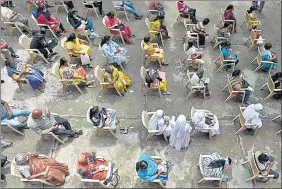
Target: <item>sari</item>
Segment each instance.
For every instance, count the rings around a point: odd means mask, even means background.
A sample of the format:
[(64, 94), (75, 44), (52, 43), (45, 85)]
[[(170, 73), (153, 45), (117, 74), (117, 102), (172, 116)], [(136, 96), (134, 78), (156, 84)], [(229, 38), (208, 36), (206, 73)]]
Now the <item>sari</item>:
[(155, 135), (159, 135), (163, 134), (166, 128), (164, 117), (164, 115), (165, 115), (163, 110), (157, 110), (153, 115), (149, 121), (149, 125), (151, 130), (156, 130), (160, 131)]
[[(86, 54), (91, 55), (92, 51), (92, 49), (87, 45), (80, 43), (78, 36), (75, 40), (75, 42), (71, 41), (68, 41), (66, 44), (66, 48), (70, 53), (72, 49), (76, 51), (82, 52)], [(72, 56), (79, 56), (79, 54), (75, 54)]]
[[(81, 67), (74, 69), (73, 68), (69, 66), (70, 67), (68, 67), (63, 66), (59, 68), (59, 71), (61, 78), (66, 79), (73, 79), (76, 84), (86, 84), (86, 83), (88, 80), (86, 76), (87, 76), (87, 74), (85, 70)], [(86, 79), (76, 79), (72, 78), (75, 76), (81, 76), (85, 78)]]
[(144, 50), (146, 55), (149, 56), (156, 56), (160, 58), (161, 63), (164, 63), (165, 62), (164, 53), (163, 49), (158, 48), (154, 48), (152, 44), (150, 43), (151, 44), (144, 43)]
[[(228, 158), (228, 157), (223, 158), (217, 153), (213, 153), (210, 157), (204, 158), (203, 162), (204, 174), (205, 177), (209, 177), (224, 178), (224, 172), (229, 165)], [(225, 162), (224, 166), (220, 167), (221, 166), (214, 166), (215, 162), (219, 160), (221, 160), (225, 161)]]
[(45, 11), (47, 12), (41, 12), (37, 11), (33, 12), (33, 16), (35, 17), (38, 24), (45, 24), (50, 26), (52, 30), (57, 31), (61, 30), (60, 29), (60, 20), (58, 18), (54, 18), (48, 10)]
[(124, 94), (126, 91), (126, 87), (130, 85), (131, 84), (131, 80), (130, 79), (127, 75), (120, 71), (116, 68), (114, 66), (110, 66), (114, 69), (113, 70), (112, 74), (110, 74), (107, 72), (104, 73), (104, 80), (105, 82), (109, 82), (113, 81), (117, 76), (119, 78), (115, 80), (114, 84), (113, 84), (118, 91), (122, 94)]
[(108, 45), (106, 42), (102, 47), (102, 49), (106, 57), (109, 64), (113, 64), (114, 63), (119, 65), (127, 61), (126, 54), (127, 56), (127, 50), (125, 48), (119, 47), (119, 45), (113, 41), (111, 39)]
[[(150, 29), (152, 31), (157, 31), (158, 29), (159, 27), (160, 29), (162, 25), (160, 21), (161, 20), (157, 20), (153, 22)], [(156, 34), (155, 32), (151, 32), (150, 38), (153, 39), (155, 39), (153, 38), (157, 35)]]
[[(105, 20), (105, 24), (107, 28), (112, 27), (112, 26), (121, 24), (121, 22), (115, 15), (114, 18), (109, 18), (111, 17), (106, 16)], [(123, 23), (124, 28), (121, 31), (121, 33), (123, 37), (125, 40), (125, 41), (129, 42), (130, 41), (129, 38), (131, 35), (131, 31), (128, 25), (124, 24)], [(119, 35), (119, 31), (116, 31), (110, 30), (111, 33), (115, 35)]]
[[(225, 20), (234, 20), (234, 29), (236, 32), (236, 20), (232, 11), (229, 11), (225, 10), (224, 14)], [(233, 24), (233, 22), (230, 22), (228, 23)]]
[[(269, 69), (271, 66), (271, 64), (263, 62), (263, 61), (267, 61), (268, 59), (272, 58), (272, 56), (271, 51), (267, 50), (266, 50), (262, 53), (261, 54), (262, 60), (261, 67), (265, 69)], [(272, 69), (276, 69), (277, 67), (277, 62), (276, 62), (272, 60), (271, 62), (273, 62), (272, 65)]]
[(258, 126), (258, 128), (262, 127), (262, 122), (260, 118), (260, 114), (256, 111), (258, 111), (260, 110), (256, 108), (256, 104), (252, 104), (250, 105), (243, 111), (243, 115), (246, 121), (246, 126), (248, 129), (252, 129), (255, 130)]
[(44, 77), (44, 73), (40, 70), (39, 69), (32, 66), (28, 66), (29, 71), (27, 73), (20, 76), (19, 77), (19, 73), (23, 71), (23, 67), (25, 63), (20, 63), (18, 59), (14, 59), (14, 64), (7, 67), (8, 76), (12, 78), (14, 80), (18, 82), (20, 82), (22, 78), (26, 78), (31, 86), (34, 90), (39, 90), (43, 89), (45, 81)]

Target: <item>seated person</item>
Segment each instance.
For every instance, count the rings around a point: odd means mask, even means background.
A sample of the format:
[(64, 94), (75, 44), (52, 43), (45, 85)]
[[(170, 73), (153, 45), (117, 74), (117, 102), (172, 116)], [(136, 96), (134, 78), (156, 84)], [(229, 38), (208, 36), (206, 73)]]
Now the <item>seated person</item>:
[[(205, 26), (210, 22), (209, 18), (205, 18), (202, 22), (197, 22), (197, 24), (195, 24), (195, 25), (191, 27), (190, 32), (193, 33), (198, 33), (199, 40), (199, 44), (200, 48), (204, 48), (205, 46), (206, 35), (207, 36), (209, 35), (206, 31), (204, 27)], [(195, 37), (197, 36), (195, 35), (191, 35)]]
[(230, 32), (232, 28), (232, 24), (228, 23), (230, 22), (225, 22), (222, 28), (219, 29), (218, 33), (218, 37), (223, 37), (228, 39), (218, 39), (218, 41), (222, 42), (220, 43), (225, 43), (229, 42), (230, 44), (231, 40), (230, 38), (231, 34)]
[(110, 36), (106, 35), (105, 35), (100, 44), (101, 50), (102, 48), (103, 52), (107, 59), (107, 63), (110, 64), (115, 64), (119, 65), (123, 63), (126, 63), (127, 59), (126, 57), (127, 55), (127, 51), (125, 48), (121, 47), (110, 38)]
[(67, 6), (68, 11), (71, 11), (74, 7), (74, 5), (72, 1), (63, 1), (63, 2), (59, 0), (55, 0), (55, 4), (59, 4), (62, 5), (63, 4)]
[(65, 33), (66, 31), (63, 26), (59, 19), (54, 17), (47, 9), (46, 7), (42, 6), (38, 6), (37, 11), (36, 11), (32, 13), (36, 20), (38, 24), (45, 24), (51, 27), (51, 29), (55, 31), (56, 33), (60, 35), (61, 33)]
[(250, 24), (251, 28), (249, 29), (256, 29), (259, 25), (260, 27), (261, 23), (259, 19), (255, 16), (254, 15), (252, 12), (257, 9), (255, 8), (257, 7), (253, 6), (248, 9), (250, 10), (247, 10), (249, 17)]
[(16, 155), (15, 160), (16, 163), (18, 167), (18, 170), (24, 178), (31, 180), (32, 179), (38, 179), (43, 180), (53, 185), (57, 186), (61, 185), (65, 182), (65, 178), (69, 173), (69, 169), (67, 165), (68, 164), (58, 162), (58, 161), (53, 158), (49, 157), (41, 156), (38, 154), (34, 152), (23, 152), (25, 153), (18, 154)]
[[(30, 46), (31, 49), (38, 49), (48, 61), (52, 61), (53, 60), (53, 56), (57, 54), (57, 52), (53, 52), (53, 48), (55, 48), (58, 42), (55, 38), (51, 38), (53, 39), (47, 41), (45, 37), (46, 31), (44, 28), (40, 28), (40, 31), (37, 31), (33, 32), (33, 37)], [(48, 51), (46, 50), (47, 48), (48, 50)], [(50, 53), (47, 52), (49, 51)]]
[(141, 155), (143, 156), (140, 156), (137, 163), (136, 164), (136, 170), (138, 175), (142, 180), (150, 182), (156, 179), (159, 180), (163, 181), (167, 181), (168, 179), (168, 170), (172, 164), (168, 161), (154, 159), (150, 156), (146, 155)]
[(35, 1), (25, 1), (29, 4), (34, 4), (38, 7), (39, 6), (43, 6), (47, 8), (52, 7), (54, 7), (50, 5), (49, 6), (48, 1), (38, 0)]
[(90, 111), (90, 118), (94, 126), (100, 128), (106, 127), (110, 127), (112, 131), (113, 130), (116, 130), (116, 110), (108, 108), (107, 109), (103, 107), (98, 106), (94, 106)]
[(87, 73), (83, 68), (81, 65), (76, 65), (76, 68), (71, 68), (73, 67), (69, 64), (69, 60), (68, 59), (63, 57), (63, 58), (60, 59), (59, 73), (60, 73), (61, 78), (66, 79), (73, 79), (78, 85), (85, 86), (91, 88), (93, 88), (95, 85), (95, 80), (90, 81)]
[[(7, 161), (8, 160), (6, 155), (1, 155), (3, 154), (0, 155), (1, 161), (1, 169), (4, 167)], [(1, 172), (1, 183), (5, 182), (6, 178), (2, 171)]]
[(155, 85), (156, 84), (158, 84), (159, 85), (163, 95), (169, 95), (172, 94), (167, 91), (167, 83), (166, 79), (167, 80), (165, 76), (165, 72), (161, 72), (155, 69), (150, 69), (146, 70), (147, 74), (145, 79), (146, 79), (147, 86), (150, 88), (151, 87)]
[(162, 49), (155, 47), (154, 46), (150, 41), (151, 41), (151, 38), (149, 37), (144, 37), (144, 46), (143, 46), (146, 56), (158, 56), (161, 62), (161, 64), (166, 65), (167, 65), (169, 64), (165, 62), (164, 53), (163, 49)]
[(211, 114), (205, 115), (205, 112), (203, 111), (196, 111), (193, 117), (192, 116), (192, 121), (195, 126), (195, 128), (199, 129), (199, 131), (204, 132), (207, 130), (205, 129), (209, 129), (211, 128), (210, 132), (211, 136), (218, 135), (220, 134), (219, 123), (217, 120), (217, 117), (213, 114)]
[(160, 0), (150, 0), (149, 3), (149, 10), (158, 10), (158, 12), (150, 12), (153, 14), (157, 14), (161, 16), (164, 16), (165, 15), (164, 6), (158, 1)]
[[(224, 43), (222, 45), (221, 52), (223, 55), (225, 60), (235, 60), (235, 64), (236, 66), (239, 62), (239, 60), (236, 53), (233, 53), (231, 47), (231, 43), (229, 42)], [(231, 62), (224, 61), (224, 64), (227, 64)]]
[(131, 85), (131, 81), (130, 79), (127, 75), (120, 71), (116, 68), (114, 66), (110, 65), (105, 68), (104, 77), (104, 82), (109, 82), (110, 84), (110, 86), (114, 86), (116, 90), (117, 90), (121, 93), (120, 94), (124, 95), (126, 91), (127, 90), (125, 89)]
[(198, 21), (196, 19), (196, 9), (191, 8), (187, 5), (183, 2), (185, 1), (178, 1), (177, 3), (177, 7), (179, 12), (183, 14), (181, 15), (185, 18), (189, 18), (190, 15), (190, 20), (191, 18), (193, 24), (197, 24)]
[(10, 108), (9, 104), (3, 100), (1, 98), (1, 103), (0, 107), (1, 111), (1, 123), (7, 124), (13, 127), (18, 128), (29, 128), (27, 127), (26, 127), (26, 123), (23, 123), (17, 120), (14, 120), (14, 118), (21, 117), (28, 117), (31, 113), (30, 111), (26, 110)]
[(11, 1), (1, 0), (1, 6), (6, 7), (16, 7), (16, 5), (17, 4), (13, 3), (13, 1)]
[[(205, 87), (205, 94), (206, 96), (210, 96), (211, 94), (211, 92), (208, 87), (209, 79), (207, 78), (206, 77), (205, 82), (202, 78), (198, 77), (201, 76), (200, 73), (196, 72), (198, 73), (194, 73), (191, 78), (190, 80), (193, 87), (194, 86), (200, 86)], [(201, 96), (203, 95), (203, 91), (201, 91)]]
[(260, 151), (256, 151), (254, 155), (255, 157), (255, 161), (260, 173), (261, 174), (266, 176), (270, 175), (274, 175), (273, 179), (277, 179), (279, 178), (279, 174), (275, 171), (271, 169), (274, 164), (274, 157), (266, 154), (267, 153), (261, 153)]
[[(275, 89), (282, 89), (282, 72), (277, 72), (275, 75), (271, 76), (272, 79), (274, 83), (275, 87)], [(276, 94), (275, 93), (274, 98), (279, 99), (281, 98), (281, 93), (282, 93), (280, 90), (280, 94)]]
[(262, 122), (260, 117), (263, 115), (263, 106), (259, 103), (257, 104), (252, 104), (247, 107), (243, 112), (243, 115), (245, 119), (246, 123), (247, 130), (250, 134), (254, 134), (257, 128), (260, 128), (262, 126)]
[(15, 58), (19, 58), (19, 57), (15, 52), (12, 47), (3, 40), (1, 38), (1, 52), (5, 57), (5, 59), (11, 59), (12, 57)]
[(72, 27), (73, 27), (75, 31), (79, 32), (83, 32), (89, 30), (91, 33), (89, 37), (92, 39), (98, 38), (100, 36), (94, 32), (94, 25), (91, 19), (87, 18), (79, 17), (81, 16), (77, 15), (77, 11), (75, 10), (74, 10), (68, 13), (68, 21)]
[(222, 157), (217, 153), (215, 152), (209, 157), (204, 158), (203, 162), (203, 166), (204, 170), (203, 170), (205, 178), (206, 177), (211, 177), (218, 178), (222, 178), (223, 181), (227, 181), (228, 179), (227, 171), (232, 168), (231, 164), (232, 160), (228, 157)]
[[(160, 16), (158, 15), (154, 20), (154, 21), (151, 26), (150, 31), (155, 31), (160, 32), (161, 32), (161, 35), (165, 38), (171, 38), (168, 33), (168, 31), (166, 27), (166, 26), (163, 25), (164, 20), (165, 18), (164, 16)], [(152, 40), (153, 39), (154, 39), (156, 35), (158, 36), (160, 34), (157, 34), (154, 32), (153, 33), (152, 32), (150, 36)]]
[[(89, 152), (84, 152), (79, 155), (77, 159), (77, 173), (84, 179), (90, 179), (102, 181), (105, 181), (104, 185), (105, 184), (107, 184), (110, 180), (107, 179), (108, 174), (109, 170), (112, 176), (114, 165), (104, 159), (99, 158), (96, 158), (96, 152), (88, 153)], [(108, 166), (110, 165), (111, 167)]]
[(103, 11), (102, 4), (104, 2), (100, 1), (83, 1), (83, 2), (88, 4), (85, 4), (85, 7), (88, 8), (93, 8), (93, 6), (97, 8), (98, 8), (100, 15), (103, 16), (105, 15)]
[(277, 59), (277, 55), (273, 52), (269, 50), (272, 48), (272, 44), (268, 43), (266, 43), (263, 48), (261, 48), (260, 54), (261, 52), (262, 60), (261, 67), (267, 70), (270, 69), (271, 65), (272, 64), (262, 62), (264, 61), (268, 61), (273, 62), (272, 65), (272, 69), (276, 69), (277, 68), (277, 64), (278, 60)]
[[(64, 135), (76, 138), (83, 134), (82, 130), (77, 130), (79, 131), (72, 130), (70, 123), (65, 119), (58, 116), (52, 116), (50, 112), (47, 107), (45, 110), (45, 114), (43, 116), (43, 113), (41, 109), (34, 109), (30, 115), (29, 116), (27, 122), (28, 128), (29, 126), (32, 130), (41, 135), (44, 134), (48, 134), (52, 132), (53, 134), (58, 135)], [(64, 129), (59, 127), (63, 126), (65, 128)]]
[(228, 22), (233, 25), (234, 23), (234, 32), (238, 31), (236, 29), (236, 18), (234, 16), (234, 12), (233, 14), (234, 8), (234, 7), (231, 3), (230, 6), (229, 4), (224, 12), (225, 21), (226, 20), (232, 20), (235, 22)]
[(117, 0), (119, 1), (115, 1), (115, 6), (123, 7), (126, 11), (134, 15), (135, 17), (135, 19), (142, 19), (143, 15), (137, 12), (135, 7), (131, 1), (127, 1)]
[(33, 89), (34, 90), (41, 92), (45, 91), (44, 90), (45, 85), (46, 81), (45, 81), (43, 72), (37, 68), (34, 67), (24, 62), (21, 62), (17, 59), (14, 60), (6, 60), (5, 63), (7, 70), (8, 76), (18, 83), (20, 92), (21, 91), (23, 91), (22, 86), (23, 81), (21, 80), (24, 78), (26, 78)]
[(187, 56), (188, 59), (192, 59), (192, 68), (195, 69), (202, 67), (205, 62), (201, 59), (202, 57), (202, 53), (199, 49), (195, 47), (193, 41), (188, 41), (188, 45), (187, 50), (186, 52)]

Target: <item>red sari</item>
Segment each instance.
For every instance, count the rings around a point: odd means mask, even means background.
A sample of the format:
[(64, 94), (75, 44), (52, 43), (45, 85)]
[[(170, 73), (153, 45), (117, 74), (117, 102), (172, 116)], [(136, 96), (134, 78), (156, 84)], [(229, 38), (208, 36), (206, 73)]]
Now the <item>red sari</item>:
[[(115, 15), (114, 18), (111, 19), (110, 17), (106, 16), (105, 23), (106, 27), (108, 28), (113, 26), (116, 25), (120, 24), (121, 22)], [(129, 38), (131, 35), (131, 31), (128, 25), (124, 24), (124, 28), (121, 32), (122, 35), (125, 40), (125, 41), (129, 42), (130, 41)], [(111, 29), (111, 33), (117, 35), (120, 33), (117, 31), (112, 31)]]

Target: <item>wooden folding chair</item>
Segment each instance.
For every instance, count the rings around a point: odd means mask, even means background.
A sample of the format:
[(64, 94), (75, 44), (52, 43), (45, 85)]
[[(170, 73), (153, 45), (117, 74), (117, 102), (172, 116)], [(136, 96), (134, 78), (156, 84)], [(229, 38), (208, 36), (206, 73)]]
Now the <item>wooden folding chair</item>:
[(280, 94), (282, 93), (282, 89), (275, 89), (275, 85), (270, 75), (268, 75), (268, 79), (267, 83), (263, 85), (260, 89), (261, 90), (266, 86), (268, 87), (270, 94), (265, 98), (263, 99), (265, 100), (275, 95), (276, 94)]
[[(90, 33), (89, 30), (82, 30), (74, 29), (73, 27), (73, 30), (76, 36), (81, 35), (86, 37), (88, 42), (89, 42), (90, 46), (91, 45), (91, 41), (89, 37)], [(66, 18), (67, 23), (72, 27), (70, 23), (69, 24), (68, 15)]]
[(142, 122), (143, 126), (147, 129), (148, 133), (148, 135), (146, 139), (147, 140), (151, 135), (151, 137), (155, 135), (155, 134), (159, 132), (159, 130), (152, 130), (150, 126), (150, 120), (151, 116), (156, 112), (148, 112), (145, 110), (143, 110), (142, 113)]
[(243, 94), (242, 103), (244, 102), (245, 95), (245, 91), (237, 91), (233, 90), (232, 85), (231, 87), (230, 78), (232, 78), (227, 75), (227, 81), (228, 79), (227, 85), (223, 88), (222, 92), (223, 90), (224, 92), (225, 88), (228, 88), (229, 95), (225, 101), (223, 102), (226, 102), (233, 98), (235, 96), (240, 95), (238, 94)]
[(103, 88), (104, 89), (109, 89), (114, 88), (119, 95), (119, 96), (123, 96), (122, 95), (115, 86), (110, 84), (109, 82), (105, 82), (104, 79), (104, 74), (105, 70), (103, 69), (98, 65), (97, 65), (94, 70), (94, 74), (97, 79), (100, 83), (100, 84)]
[[(143, 39), (141, 42), (141, 48), (144, 53), (145, 59), (145, 67), (147, 67), (149, 63), (153, 61), (157, 61), (159, 64), (160, 68), (162, 68), (161, 61), (158, 55), (152, 55), (154, 54), (150, 55), (146, 55), (144, 48), (144, 43), (145, 43)], [(159, 48), (159, 45), (156, 43), (152, 43), (152, 44), (154, 47)]]
[[(90, 112), (93, 107), (94, 106), (90, 106), (87, 111), (86, 118), (87, 118), (87, 122), (92, 124), (94, 128), (95, 130), (96, 128), (96, 136), (99, 136), (100, 132), (110, 132), (113, 136), (114, 137), (117, 139), (118, 138), (116, 134), (113, 131), (109, 125), (105, 126), (106, 127), (99, 128), (93, 125), (93, 121), (92, 123), (90, 116)], [(119, 122), (120, 124), (120, 122), (117, 116), (116, 115), (117, 124), (117, 126)]]
[(38, 6), (34, 3), (32, 2), (34, 1), (26, 1), (27, 5), (27, 12), (30, 13), (31, 6), (34, 5), (36, 7)]
[(211, 43), (214, 43), (213, 48), (214, 50), (218, 45), (220, 48), (221, 50), (221, 44), (225, 42), (224, 41), (228, 40), (228, 38), (223, 37), (219, 37), (219, 28), (215, 27), (215, 32), (214, 36), (211, 41)]
[(149, 1), (145, 1), (145, 3), (148, 9), (148, 18), (150, 22), (151, 20), (154, 16), (160, 15), (160, 14), (158, 10), (151, 10), (149, 9), (150, 3)]
[[(100, 17), (98, 13), (98, 8), (96, 7), (94, 7), (93, 2), (90, 2), (82, 1), (82, 4), (85, 6), (84, 11), (84, 17), (86, 17), (89, 11), (89, 10), (93, 10), (97, 17), (97, 18), (101, 18)], [(90, 8), (86, 7), (85, 5), (88, 5), (92, 7)]]
[(189, 72), (189, 70), (187, 70), (188, 81), (186, 85), (184, 86), (189, 88), (187, 89), (190, 89), (190, 91), (187, 96), (188, 99), (193, 93), (198, 92), (202, 92), (203, 94), (203, 95), (204, 100), (206, 95), (205, 92), (205, 88), (207, 88), (203, 85), (200, 85), (200, 84), (196, 86), (193, 86), (191, 82), (191, 76), (192, 76), (196, 73), (194, 72)]
[(63, 0), (59, 0), (56, 4), (55, 2), (54, 9), (57, 14), (59, 8), (62, 7), (64, 7), (65, 11), (67, 12), (65, 13), (69, 13), (69, 11), (67, 5), (65, 5)]
[(145, 68), (143, 65), (140, 70), (141, 77), (143, 80), (142, 90), (143, 92), (145, 88), (147, 91), (148, 92), (150, 90), (158, 89), (159, 95), (161, 97), (162, 97), (162, 93), (160, 87), (160, 86), (161, 85), (157, 84), (152, 85), (154, 86), (148, 87), (146, 80), (147, 73)]
[(219, 189), (221, 186), (222, 182), (222, 178), (212, 177), (206, 177), (204, 174), (204, 168), (203, 166), (204, 158), (208, 158), (212, 156), (210, 155), (204, 155), (200, 154), (199, 161), (197, 165), (199, 167), (201, 174), (203, 177), (202, 179), (197, 182), (197, 184), (198, 184), (204, 181), (219, 181)]
[[(262, 33), (261, 30), (256, 30), (252, 29), (250, 35), (250, 37), (243, 43), (246, 44), (250, 39), (251, 44), (248, 50), (249, 52), (249, 50), (257, 45), (258, 46), (260, 46), (264, 44), (265, 39), (262, 38), (261, 33)], [(261, 35), (260, 36), (257, 40), (256, 38), (257, 34)]]
[[(280, 115), (276, 116), (276, 117), (271, 120), (274, 121), (279, 118), (281, 118), (281, 115)], [(282, 129), (277, 132), (276, 131), (276, 135), (277, 135), (282, 132)], [(280, 126), (281, 126), (281, 125), (280, 124)]]
[[(191, 23), (190, 14), (184, 14), (178, 11), (177, 21), (177, 25), (179, 25), (182, 21), (186, 29), (186, 31), (188, 31), (186, 27), (188, 27), (184, 24), (188, 23), (189, 25)], [(178, 10), (177, 4), (177, 0), (176, 3), (176, 7)], [(188, 16), (188, 18), (183, 17), (185, 16)]]
[(145, 18), (145, 23), (149, 30), (150, 36), (151, 34), (155, 34), (155, 35), (153, 39), (151, 39), (151, 41), (155, 38), (159, 36), (160, 36), (160, 38), (162, 46), (164, 46), (163, 38), (162, 33), (162, 32), (155, 31), (151, 31), (151, 26), (153, 22), (150, 22), (148, 18)]
[(4, 126), (8, 127), (8, 128), (17, 133), (23, 136), (24, 136), (24, 133), (18, 130), (14, 127), (13, 127), (10, 125), (6, 123), (1, 122), (1, 127)]
[(257, 68), (253, 71), (257, 71), (262, 68), (261, 64), (263, 63), (267, 63), (271, 65), (270, 66), (268, 73), (270, 74), (272, 69), (273, 63), (274, 62), (268, 61), (263, 61), (262, 59), (261, 52), (261, 48), (262, 48), (264, 47), (259, 47), (258, 45), (258, 53), (255, 59), (252, 60), (250, 64), (251, 64), (256, 60), (258, 64)]
[(114, 6), (115, 14), (117, 17), (119, 13), (120, 13), (124, 14), (128, 22), (129, 22), (128, 15), (128, 14), (125, 8), (121, 6), (116, 5), (114, 1), (112, 1)]
[[(198, 48), (200, 47), (199, 42), (199, 34), (197, 33), (192, 33), (189, 31), (187, 31), (183, 38), (183, 42), (184, 44), (188, 42), (189, 41), (196, 41), (197, 45), (197, 49)], [(185, 52), (185, 49), (184, 50)]]
[[(124, 45), (125, 45), (125, 42), (120, 29), (110, 29), (107, 27), (105, 22), (106, 16), (105, 16), (102, 21), (103, 24), (107, 29), (111, 38), (115, 35), (115, 36), (119, 36), (121, 39)], [(117, 31), (120, 33), (118, 34), (114, 34), (110, 32), (112, 31)]]
[[(262, 24), (261, 23), (259, 20), (255, 21), (251, 20), (250, 19), (248, 12), (246, 10), (245, 14), (245, 18), (244, 22), (239, 26), (242, 28), (244, 24), (245, 25), (247, 26), (244, 28), (244, 30), (249, 29), (253, 29), (250, 27), (254, 24), (257, 24), (257, 28), (255, 29), (258, 29), (258, 26)], [(252, 14), (254, 14), (253, 12)]]
[[(219, 61), (220, 63), (220, 65), (218, 69), (217, 68), (217, 72), (221, 72), (224, 67), (227, 66), (231, 66), (233, 67), (232, 71), (236, 70), (235, 69), (236, 63), (235, 65), (235, 60), (232, 60), (224, 59), (224, 57), (222, 53), (221, 48), (220, 49), (220, 54), (218, 58), (216, 59), (215, 64)], [(225, 63), (226, 62), (228, 63)]]
[(57, 39), (58, 41), (58, 38), (55, 33), (49, 25), (45, 24), (39, 24), (36, 19), (33, 15), (32, 13), (31, 16), (31, 17), (33, 20), (37, 25), (37, 26), (41, 27), (45, 27), (44, 28), (52, 33), (53, 37)]
[(235, 20), (225, 20), (224, 12), (222, 8), (221, 9), (221, 19), (217, 26), (221, 25), (220, 24), (224, 25), (226, 21), (227, 22), (231, 22), (232, 24), (232, 33), (234, 33), (235, 29)]
[[(106, 59), (108, 64), (110, 64), (108, 61), (108, 59), (104, 51), (101, 46), (101, 44), (99, 44), (99, 48), (101, 51), (104, 58), (105, 56), (105, 60)], [(118, 65), (120, 68), (120, 69), (124, 71), (124, 68), (122, 64), (118, 64)], [(116, 57), (115, 55), (114, 57)], [(126, 63), (126, 62), (125, 61), (125, 63)]]
[[(9, 21), (5, 21), (1, 15), (1, 19), (5, 25), (7, 25), (8, 32), (9, 36), (12, 36), (13, 29), (15, 28), (21, 33), (19, 34), (23, 34), (22, 30), (20, 28), (16, 23), (17, 22)], [(20, 17), (24, 17), (20, 14), (16, 14), (19, 15)]]

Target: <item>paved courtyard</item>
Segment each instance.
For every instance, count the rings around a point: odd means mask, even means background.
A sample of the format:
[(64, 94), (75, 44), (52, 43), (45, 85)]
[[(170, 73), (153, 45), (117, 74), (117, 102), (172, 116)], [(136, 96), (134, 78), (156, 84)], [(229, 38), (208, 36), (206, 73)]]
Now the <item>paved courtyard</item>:
[[(243, 132), (237, 135), (233, 134), (241, 127), (238, 121), (231, 121), (238, 113), (240, 104), (235, 98), (225, 103), (224, 101), (228, 96), (227, 91), (222, 92), (222, 88), (227, 84), (226, 74), (232, 74), (228, 71), (216, 72), (217, 68), (214, 62), (219, 55), (219, 49), (212, 50), (212, 46), (209, 42), (214, 35), (214, 25), (218, 24), (221, 15), (220, 8), (225, 9), (230, 3), (234, 5), (238, 26), (243, 22), (246, 10), (251, 6), (251, 1), (189, 1), (188, 5), (197, 9), (197, 19), (202, 20), (207, 17), (211, 20), (206, 29), (210, 35), (206, 43), (207, 47), (203, 50), (205, 65), (205, 75), (210, 78), (209, 87), (213, 94), (205, 100), (197, 96), (186, 98), (188, 90), (184, 87), (187, 81), (186, 73), (184, 73), (182, 61), (185, 56), (183, 49), (182, 37), (185, 31), (183, 24), (176, 25), (177, 10), (174, 1), (163, 1), (166, 13), (165, 23), (172, 38), (166, 41), (163, 48), (169, 65), (161, 69), (167, 73), (168, 89), (173, 95), (160, 97), (157, 92), (144, 93), (141, 88), (142, 84), (140, 73), (140, 68), (143, 63), (143, 53), (140, 47), (140, 42), (148, 32), (144, 21), (148, 11), (144, 1), (134, 1), (138, 11), (144, 15), (143, 20), (135, 20), (131, 14), (129, 24), (123, 14), (118, 17), (129, 25), (132, 31), (137, 36), (133, 39), (134, 45), (126, 45), (129, 57), (128, 63), (125, 67), (125, 73), (132, 79), (133, 85), (128, 89), (135, 92), (127, 92), (125, 96), (120, 97), (112, 91), (103, 91), (101, 86), (86, 89), (83, 94), (79, 94), (74, 88), (70, 95), (63, 95), (61, 83), (51, 73), (51, 65), (46, 64), (38, 58), (35, 65), (44, 71), (47, 81), (45, 92), (41, 94), (35, 93), (28, 84), (24, 86), (25, 93), (16, 92), (17, 84), (8, 77), (1, 63), (1, 79), (5, 79), (5, 83), (1, 85), (1, 98), (16, 107), (32, 109), (37, 107), (41, 108), (47, 106), (54, 112), (69, 120), (73, 128), (84, 130), (84, 135), (76, 139), (65, 138), (66, 144), (60, 145), (52, 140), (43, 141), (40, 136), (31, 130), (25, 130), (25, 136), (20, 136), (6, 129), (2, 134), (5, 140), (16, 142), (13, 146), (2, 151), (10, 160), (19, 152), (33, 151), (47, 155), (68, 164), (70, 169), (70, 174), (62, 188), (87, 187), (94, 187), (82, 184), (78, 176), (74, 174), (73, 168), (74, 160), (79, 153), (94, 150), (100, 155), (114, 162), (119, 170), (120, 180), (118, 188), (144, 188), (161, 187), (152, 183), (142, 183), (135, 172), (135, 161), (140, 154), (157, 155), (171, 161), (174, 165), (170, 173), (167, 188), (182, 188), (215, 187), (217, 183), (208, 182), (197, 184), (201, 177), (199, 170), (196, 166), (200, 154), (210, 154), (216, 151), (223, 156), (228, 156), (234, 161), (229, 181), (223, 184), (223, 188), (281, 188), (281, 177), (277, 180), (272, 180), (267, 183), (257, 182), (244, 182), (250, 175), (248, 169), (240, 164), (253, 151), (259, 150), (275, 156), (275, 163), (273, 169), (281, 175), (281, 135), (274, 135), (281, 127), (281, 120), (273, 121), (270, 120), (281, 113), (281, 101), (272, 98), (262, 101), (269, 93), (268, 89), (258, 90), (267, 80), (267, 72), (253, 72), (257, 65), (249, 63), (258, 55), (256, 49), (247, 51), (249, 45), (244, 45), (244, 41), (249, 37), (250, 30), (243, 31), (240, 27), (237, 34), (232, 35), (233, 52), (237, 52), (240, 60), (238, 67), (243, 70), (246, 79), (255, 90), (250, 99), (250, 103), (261, 103), (267, 111), (267, 118), (263, 118), (263, 126), (254, 137)], [(221, 134), (210, 139), (203, 134), (199, 133), (193, 136), (193, 141), (189, 147), (179, 152), (169, 146), (167, 142), (155, 136), (146, 140), (147, 130), (142, 126), (141, 115), (142, 110), (154, 111), (158, 109), (164, 109), (167, 116), (183, 114), (189, 118), (192, 106), (198, 109), (208, 109), (218, 116)], [(92, 105), (115, 108), (121, 120), (120, 126), (129, 128), (128, 134), (118, 134), (119, 139), (114, 139), (109, 133), (102, 133), (97, 137), (91, 124), (86, 122), (86, 110)], [(279, 61), (277, 70), (281, 70), (281, 1), (267, 1), (262, 13), (256, 12), (263, 24), (262, 36), (273, 45), (273, 51), (277, 53)], [(0, 187), (10, 188), (34, 187), (38, 188), (47, 187), (41, 184), (26, 186), (20, 179), (10, 175), (10, 167), (3, 169), (8, 181)], [(28, 55), (18, 42), (19, 33), (14, 32), (12, 37), (7, 36), (7, 31), (2, 30), (1, 35), (18, 53), (21, 59), (28, 59)], [(91, 64), (105, 66), (106, 61), (98, 47), (99, 40), (95, 40), (92, 46), (94, 59)], [(29, 19), (30, 27), (38, 29), (27, 11), (25, 2), (18, 0), (14, 10)], [(92, 12), (87, 15), (95, 22), (95, 32), (103, 36), (107, 33), (101, 21)], [(61, 20), (65, 28), (71, 30), (70, 26), (66, 21), (66, 11), (61, 7), (54, 15)], [(80, 15), (83, 15), (83, 7), (80, 1), (74, 1), (75, 7)], [(103, 3), (105, 13), (113, 9), (113, 5), (109, 0)], [(62, 56), (66, 56), (65, 51), (59, 45), (54, 49)], [(152, 65), (158, 69), (157, 64)], [(93, 71), (89, 73), (93, 76)]]

